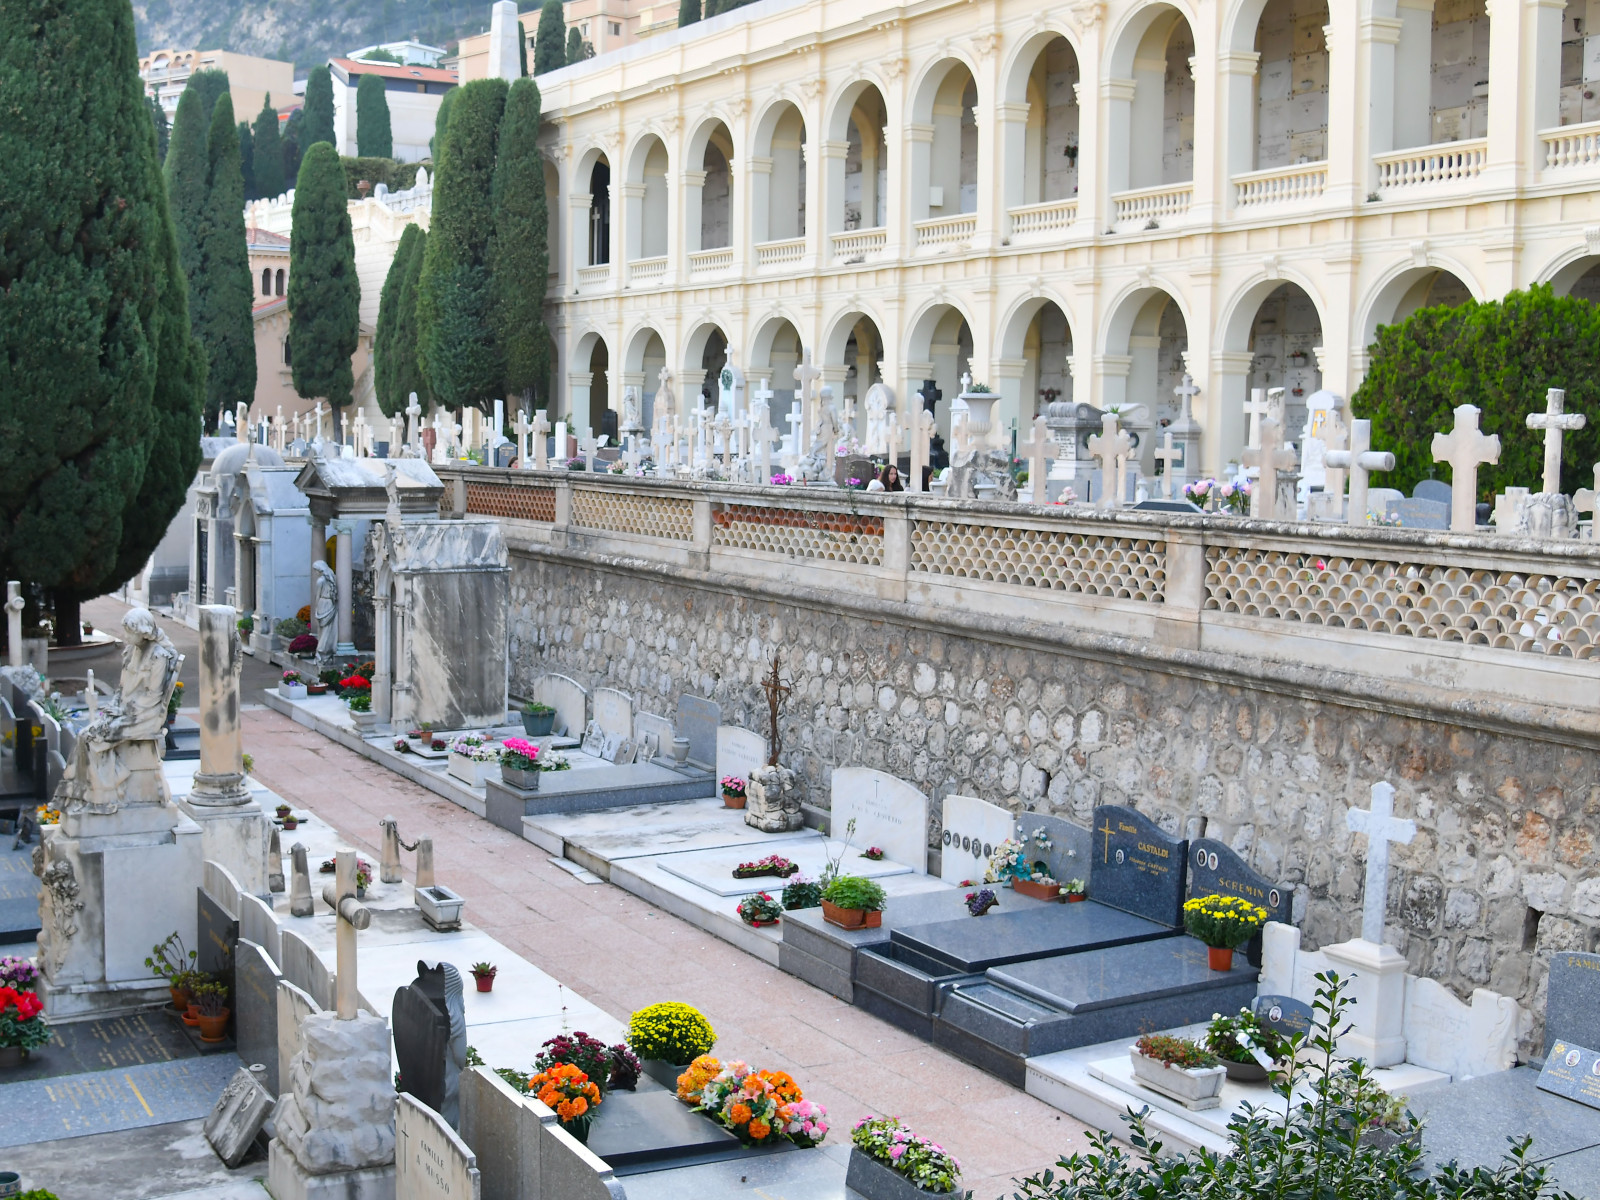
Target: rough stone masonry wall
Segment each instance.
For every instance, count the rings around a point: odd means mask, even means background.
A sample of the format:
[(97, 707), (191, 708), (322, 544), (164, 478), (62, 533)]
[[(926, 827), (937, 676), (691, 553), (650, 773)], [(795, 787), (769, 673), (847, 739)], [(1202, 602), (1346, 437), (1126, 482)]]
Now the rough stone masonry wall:
[(1020, 809), (1052, 811), (1086, 825), (1096, 803), (1132, 803), (1174, 833), (1222, 837), (1264, 873), (1297, 884), (1297, 908), (1308, 949), (1358, 935), (1366, 852), (1344, 823), (1349, 806), (1367, 807), (1370, 784), (1386, 778), (1397, 788), (1397, 813), (1415, 818), (1419, 832), (1411, 847), (1394, 847), (1389, 936), (1416, 972), (1438, 979), (1464, 999), (1484, 985), (1542, 1014), (1545, 964), (1551, 951), (1595, 948), (1600, 927), (1600, 887), (1592, 829), (1600, 812), (1600, 774), (1593, 751), (1277, 694), (1271, 691), (915, 628), (859, 615), (713, 591), (664, 576), (512, 554), (512, 692), (523, 695), (545, 670), (632, 692), (640, 709), (671, 716), (681, 692), (703, 695), (721, 703), (724, 722), (766, 732), (766, 704), (758, 682), (774, 651), (795, 689), (783, 718), (783, 760), (809, 784), (809, 802), (826, 808), (831, 770), (847, 764), (878, 768), (914, 781), (932, 796), (929, 842), (936, 845), (941, 797), (961, 792)]

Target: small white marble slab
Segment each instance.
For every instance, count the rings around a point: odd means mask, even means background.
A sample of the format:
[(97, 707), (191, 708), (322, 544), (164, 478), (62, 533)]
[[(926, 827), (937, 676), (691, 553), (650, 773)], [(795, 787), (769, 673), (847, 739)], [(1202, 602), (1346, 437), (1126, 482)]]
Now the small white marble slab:
[[(722, 848), (665, 856), (655, 863), (660, 869), (694, 884), (714, 896), (733, 897), (779, 891), (792, 879), (802, 877), (814, 881), (819, 877), (831, 856), (843, 854), (839, 869), (841, 875), (856, 875), (876, 879), (912, 873), (909, 866), (886, 859), (874, 861), (860, 857), (860, 849), (854, 846), (847, 848), (841, 842), (825, 842), (819, 835), (785, 843), (773, 850), (759, 854), (749, 847)], [(737, 865), (766, 857), (768, 853), (778, 853), (796, 863), (801, 869), (799, 875), (783, 879), (770, 875), (747, 879), (735, 879), (732, 872)]]
[[(598, 858), (612, 861), (724, 846), (752, 846), (770, 842), (777, 852), (782, 852), (782, 844), (798, 838), (819, 836), (812, 829), (768, 835), (745, 824), (743, 810), (728, 810), (718, 798), (571, 814), (544, 814), (526, 819), (523, 826), (534, 831), (532, 838), (539, 845), (563, 843), (575, 846)], [(752, 856), (758, 858), (771, 851), (764, 850)]]

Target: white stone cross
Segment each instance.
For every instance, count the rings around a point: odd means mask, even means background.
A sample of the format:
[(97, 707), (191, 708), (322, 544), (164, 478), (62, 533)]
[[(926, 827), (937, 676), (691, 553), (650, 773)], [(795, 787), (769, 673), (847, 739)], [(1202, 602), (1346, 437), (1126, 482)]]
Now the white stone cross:
[(21, 585), (19, 581), (8, 581), (7, 586), (7, 597), (5, 604), (7, 618), (8, 666), (19, 667), (23, 665), (22, 626), (22, 616), (25, 605), (21, 593)]
[(586, 426), (579, 443), (579, 447), (585, 462), (584, 472), (592, 472), (594, 456), (600, 444), (592, 432), (592, 427)]
[(274, 427), (277, 443), (276, 447), (281, 453), (285, 448), (285, 431), (282, 404), (278, 405)]
[(1583, 429), (1587, 418), (1582, 414), (1568, 414), (1564, 413), (1565, 393), (1564, 389), (1550, 388), (1547, 392), (1547, 408), (1544, 414), (1529, 414), (1526, 418), (1527, 428), (1544, 430), (1545, 436), (1543, 478), (1543, 492), (1550, 494), (1559, 494), (1561, 490), (1560, 482), (1563, 435), (1565, 431)]
[(1251, 516), (1256, 519), (1277, 520), (1278, 470), (1293, 470), (1297, 462), (1296, 452), (1282, 445), (1282, 425), (1274, 417), (1269, 416), (1260, 423), (1261, 445), (1245, 448), (1241, 455), (1241, 462), (1244, 466), (1258, 469), (1259, 476), (1251, 493)]
[(519, 408), (517, 414), (515, 425), (515, 430), (517, 437), (517, 459), (519, 467), (525, 469), (529, 466), (530, 454), (530, 435), (533, 431), (533, 426), (528, 420), (525, 412)]
[(771, 476), (771, 452), (779, 432), (771, 423), (769, 406), (772, 394), (766, 387), (767, 380), (763, 380), (761, 389), (754, 394), (750, 419), (750, 429), (754, 440), (753, 448), (758, 464), (757, 484), (769, 485)]
[(1430, 445), (1434, 462), (1448, 462), (1452, 470), (1451, 530), (1457, 532), (1471, 532), (1476, 524), (1477, 480), (1479, 466), (1485, 463), (1497, 465), (1501, 449), (1499, 435), (1484, 435), (1479, 428), (1480, 410), (1468, 403), (1455, 408), (1455, 425), (1450, 433), (1436, 432)]
[(248, 415), (248, 405), (241, 402), (236, 405), (235, 416), (235, 431), (237, 442), (248, 442), (250, 438)]
[(800, 452), (800, 448), (804, 433), (804, 409), (801, 401), (797, 399), (792, 402), (791, 407), (784, 419), (791, 429), (787, 436), (793, 457), (797, 457)]
[(1019, 455), (1027, 458), (1029, 465), (1029, 503), (1041, 505), (1047, 503), (1048, 456), (1055, 446), (1049, 435), (1048, 425), (1044, 416), (1037, 416), (1032, 424), (1032, 440), (1018, 445), (1017, 450)]
[(970, 370), (960, 377), (961, 389), (963, 394), (970, 393), (973, 381)]
[(1389, 865), (1389, 843), (1410, 844), (1416, 834), (1415, 821), (1393, 817), (1394, 788), (1386, 780), (1371, 785), (1371, 811), (1352, 809), (1347, 812), (1347, 825), (1350, 831), (1367, 834), (1368, 844), (1363, 910), (1362, 939), (1375, 944), (1383, 944)]
[(775, 398), (775, 393), (770, 389), (768, 377), (763, 377), (758, 388), (751, 393), (750, 398), (753, 402), (758, 402), (767, 408), (770, 414), (771, 401)]
[(711, 456), (709, 445), (709, 432), (708, 425), (713, 411), (706, 406), (703, 392), (698, 399), (697, 407), (689, 413), (693, 423), (693, 448), (691, 456), (691, 466), (696, 468), (705, 467)]
[(1119, 419), (1116, 413), (1106, 412), (1102, 418), (1102, 433), (1088, 437), (1087, 446), (1090, 454), (1100, 462), (1102, 491), (1098, 507), (1117, 510), (1122, 507), (1126, 493), (1127, 461), (1133, 450), (1132, 438), (1119, 428)]
[(925, 490), (924, 475), (929, 465), (931, 439), (935, 426), (934, 414), (930, 412), (919, 402), (913, 401), (908, 417), (907, 435), (909, 443), (909, 462), (910, 478), (905, 482), (906, 490), (919, 493)]
[(1349, 497), (1346, 523), (1350, 525), (1365, 525), (1367, 521), (1367, 501), (1370, 472), (1390, 472), (1396, 467), (1393, 453), (1370, 451), (1371, 420), (1357, 419), (1352, 421), (1348, 435), (1349, 449), (1329, 450), (1324, 459), (1329, 469), (1349, 470)]
[(1194, 397), (1200, 394), (1201, 389), (1194, 384), (1192, 376), (1186, 372), (1182, 378), (1181, 384), (1173, 389), (1175, 395), (1179, 397), (1183, 419), (1187, 420), (1192, 418), (1192, 402)]
[(324, 902), (337, 913), (335, 990), (337, 1018), (342, 1021), (354, 1021), (358, 1016), (357, 945), (356, 932), (369, 927), (372, 913), (356, 899), (356, 853), (352, 850), (338, 850), (335, 857), (336, 866), (335, 883), (325, 886), (322, 893)]
[(715, 430), (723, 467), (729, 467), (733, 455), (732, 422), (729, 415), (726, 411), (721, 411), (712, 424)]
[(319, 400), (313, 410), (315, 415), (316, 423), (316, 430), (315, 437), (319, 440), (322, 436), (322, 420), (324, 409), (323, 402)]
[(399, 458), (405, 426), (405, 420), (401, 414), (397, 413), (391, 418), (390, 427), (390, 443), (389, 458)]
[(801, 408), (802, 421), (797, 428), (797, 446), (802, 446), (804, 439), (804, 430), (811, 428), (815, 395), (814, 386), (821, 378), (823, 372), (812, 364), (812, 358), (810, 349), (802, 349), (801, 364), (794, 369), (794, 376)]
[(408, 418), (407, 439), (415, 454), (419, 451), (419, 426), (422, 409), (416, 392), (410, 392), (409, 397), (409, 403), (404, 412)]
[[(1163, 479), (1167, 496), (1173, 499), (1178, 499), (1178, 491), (1174, 483), (1174, 464), (1184, 457), (1184, 450), (1173, 446), (1173, 433), (1168, 429), (1164, 434), (1162, 445), (1152, 452), (1153, 459), (1162, 464)], [(1186, 396), (1185, 403), (1189, 403)]]
[(1579, 515), (1586, 513), (1591, 514), (1591, 540), (1597, 540), (1593, 521), (1600, 512), (1597, 508), (1597, 500), (1600, 500), (1600, 463), (1594, 466), (1594, 488), (1580, 489), (1574, 493), (1573, 499), (1575, 510)]
[[(548, 449), (546, 437), (551, 431), (551, 426), (547, 418), (546, 409), (538, 409), (535, 414), (535, 418), (530, 431), (532, 435), (532, 466), (541, 470), (548, 468)], [(523, 466), (526, 467), (530, 465), (525, 459)]]
[(1269, 411), (1264, 388), (1251, 389), (1250, 398), (1243, 406), (1243, 411), (1249, 420), (1247, 447), (1256, 448), (1261, 445), (1260, 421)]

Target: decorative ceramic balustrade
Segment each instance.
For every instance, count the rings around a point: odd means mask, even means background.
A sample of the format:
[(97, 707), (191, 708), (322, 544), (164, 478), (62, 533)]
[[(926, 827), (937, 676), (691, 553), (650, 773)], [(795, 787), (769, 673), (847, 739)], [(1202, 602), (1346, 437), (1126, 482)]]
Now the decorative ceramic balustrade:
[(883, 565), (884, 537), (883, 518), (842, 512), (735, 504), (717, 504), (712, 508), (713, 545), (720, 548), (750, 550), (796, 558), (875, 566)]
[[(538, 522), (554, 522), (556, 513), (555, 488), (546, 486), (522, 487), (468, 480), (466, 484), (466, 510), (469, 514)], [(448, 510), (448, 490), (442, 506)]]
[(912, 523), (910, 565), (913, 572), (1157, 603), (1162, 602), (1165, 579), (1165, 545), (1162, 541), (951, 521), (916, 520)]
[(1374, 156), (1380, 192), (1405, 188), (1469, 183), (1481, 175), (1486, 162), (1488, 145), (1486, 138), (1410, 149)]
[(691, 541), (693, 536), (693, 514), (691, 501), (668, 496), (634, 494), (607, 488), (574, 488), (572, 499), (572, 524), (578, 526), (676, 541)]

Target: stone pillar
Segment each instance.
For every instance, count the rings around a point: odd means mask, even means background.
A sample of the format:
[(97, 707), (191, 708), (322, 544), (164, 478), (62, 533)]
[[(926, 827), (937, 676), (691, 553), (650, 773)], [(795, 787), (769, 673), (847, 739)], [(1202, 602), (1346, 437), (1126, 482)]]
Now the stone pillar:
[(374, 673), (371, 696), (372, 710), (379, 724), (390, 724), (393, 713), (392, 695), (393, 667), (391, 649), (392, 641), (390, 628), (391, 618), (389, 595), (381, 589), (374, 596)]
[(491, 7), (491, 26), (488, 50), (488, 77), (512, 80), (519, 78), (521, 73), (519, 47), (520, 38), (515, 0), (499, 0)]
[(7, 586), (6, 612), (7, 616), (7, 664), (12, 667), (20, 667), (23, 663), (22, 628), (22, 614), (24, 603), (20, 594), (20, 581), (8, 581)]
[(1350, 980), (1351, 1007), (1345, 1011), (1349, 1029), (1338, 1038), (1341, 1054), (1364, 1059), (1372, 1067), (1392, 1066), (1406, 1061), (1407, 1042), (1404, 1033), (1404, 1017), (1407, 961), (1394, 947), (1357, 938), (1344, 943), (1323, 947), (1324, 954), (1341, 975)]
[(341, 520), (335, 524), (336, 544), (336, 573), (338, 593), (338, 640), (335, 651), (342, 655), (353, 655), (357, 652), (353, 642), (353, 619), (352, 528), (350, 522)]

